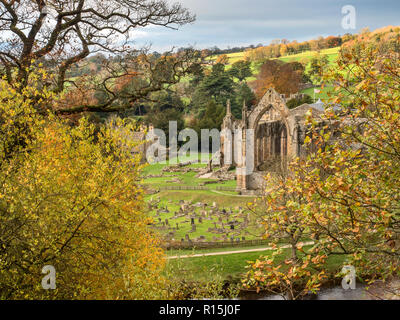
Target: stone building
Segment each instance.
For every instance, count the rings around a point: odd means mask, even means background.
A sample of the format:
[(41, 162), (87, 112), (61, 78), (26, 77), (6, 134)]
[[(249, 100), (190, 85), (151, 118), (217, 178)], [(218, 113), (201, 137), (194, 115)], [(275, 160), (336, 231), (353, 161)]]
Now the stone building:
[(269, 89), (261, 100), (258, 105), (250, 110), (244, 104), (241, 121), (232, 115), (229, 101), (227, 107), (227, 112), (222, 124), (221, 137), (221, 156), (224, 160), (225, 166), (236, 166), (238, 192), (247, 193), (252, 190), (263, 189), (265, 172), (277, 170), (287, 165), (288, 159), (307, 153), (303, 145), (306, 131), (305, 124), (306, 113), (311, 109), (314, 116), (322, 114), (324, 110), (323, 103), (305, 104), (290, 110), (287, 108), (285, 96), (278, 93), (273, 89)]

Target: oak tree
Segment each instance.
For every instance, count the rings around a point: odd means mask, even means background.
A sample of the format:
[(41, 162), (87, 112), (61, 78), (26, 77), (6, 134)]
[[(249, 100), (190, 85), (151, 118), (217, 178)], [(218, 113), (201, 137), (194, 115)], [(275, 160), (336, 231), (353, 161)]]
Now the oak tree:
[(194, 21), (195, 17), (178, 3), (170, 4), (164, 0), (56, 0), (0, 0), (0, 72), (12, 86), (20, 88), (28, 85), (32, 68), (41, 62), (53, 76), (43, 84), (59, 94), (67, 87), (71, 90), (75, 90), (88, 93), (86, 86), (80, 87), (80, 81), (87, 83), (86, 79), (76, 79), (68, 74), (71, 67), (80, 65), (90, 54), (101, 53), (117, 59), (105, 59), (102, 72), (95, 72), (97, 87), (89, 89), (89, 94), (99, 89), (107, 93), (107, 99), (97, 104), (95, 99), (90, 99), (82, 105), (69, 105), (66, 109), (71, 112), (94, 111), (115, 109), (116, 102), (119, 98), (119, 92), (113, 85), (120, 79), (127, 79), (139, 76), (145, 83), (132, 93), (123, 92), (123, 98), (134, 100), (146, 97), (149, 92), (156, 91), (165, 84), (176, 83), (189, 69), (194, 56), (192, 51), (183, 54), (167, 55), (159, 59), (151, 59), (147, 54), (147, 50), (132, 49), (130, 45), (136, 29), (148, 26), (160, 26), (173, 29)]

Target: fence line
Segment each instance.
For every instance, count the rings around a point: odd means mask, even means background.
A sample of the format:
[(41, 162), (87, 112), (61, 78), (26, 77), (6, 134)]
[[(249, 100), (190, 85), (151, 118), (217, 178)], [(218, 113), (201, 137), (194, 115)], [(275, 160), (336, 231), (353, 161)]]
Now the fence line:
[(180, 249), (200, 249), (215, 248), (238, 247), (247, 247), (261, 245), (269, 245), (271, 241), (262, 239), (258, 239), (256, 240), (251, 240), (231, 241), (215, 242), (211, 242), (203, 241), (205, 242), (183, 241), (168, 241), (164, 242), (162, 246), (167, 250)]
[(161, 191), (168, 190), (176, 191), (183, 190), (204, 190), (206, 191), (211, 190), (224, 191), (228, 191), (235, 192), (236, 190), (236, 188), (227, 187), (219, 186), (214, 187), (210, 188), (203, 186), (160, 186), (157, 188)]

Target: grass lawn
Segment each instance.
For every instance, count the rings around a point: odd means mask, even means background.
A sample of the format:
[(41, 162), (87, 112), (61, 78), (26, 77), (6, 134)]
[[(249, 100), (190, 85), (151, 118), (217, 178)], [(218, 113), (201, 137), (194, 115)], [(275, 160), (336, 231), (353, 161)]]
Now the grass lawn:
[[(193, 172), (195, 171), (185, 173), (181, 172), (166, 172), (162, 173), (164, 168), (170, 164), (168, 160), (166, 164), (158, 163), (146, 166), (143, 171), (144, 180), (143, 185), (157, 188), (158, 187), (162, 187), (171, 186), (171, 179), (177, 178), (182, 181), (178, 183), (174, 183), (175, 186), (190, 186), (188, 187), (198, 186), (202, 183), (207, 182), (212, 182), (217, 181), (212, 179), (202, 179), (196, 178), (197, 172)], [(194, 169), (203, 168), (207, 166), (202, 159), (210, 159), (210, 154), (203, 155), (199, 154), (194, 154), (183, 159), (179, 159), (179, 162), (186, 162), (199, 160), (201, 162), (191, 164), (185, 167)], [(230, 181), (219, 182), (218, 185), (219, 186), (236, 189), (236, 180), (228, 180)], [(208, 189), (215, 189), (216, 183), (206, 185)], [(151, 175), (158, 175), (162, 174), (163, 173), (163, 177), (145, 177)], [(232, 193), (233, 196), (236, 193)]]
[(269, 254), (271, 251), (266, 251), (262, 252), (258, 252), (242, 253), (218, 256), (211, 256), (192, 258), (167, 260), (167, 272), (171, 273), (178, 277), (188, 280), (205, 281), (212, 281), (219, 278), (226, 279), (230, 277), (239, 277), (246, 271), (245, 267), (249, 264), (249, 261), (254, 261), (261, 256)]
[[(246, 266), (258, 259), (271, 254), (271, 251), (267, 250), (265, 251), (233, 254), (227, 255), (199, 257), (194, 258), (176, 259), (168, 260), (167, 265), (166, 272), (175, 275), (176, 277), (188, 280), (207, 281), (212, 281), (216, 279), (240, 278), (246, 271)], [(340, 255), (338, 256), (333, 256), (329, 258), (327, 268), (329, 272), (335, 272), (339, 270), (346, 258), (345, 256)], [(279, 258), (281, 261), (289, 257), (290, 251), (289, 249), (284, 249), (282, 254)]]

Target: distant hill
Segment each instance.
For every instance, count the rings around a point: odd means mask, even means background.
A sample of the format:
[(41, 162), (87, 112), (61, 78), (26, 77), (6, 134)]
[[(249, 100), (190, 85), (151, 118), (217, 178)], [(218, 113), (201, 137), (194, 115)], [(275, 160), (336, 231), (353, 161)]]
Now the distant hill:
[[(251, 49), (247, 49), (241, 52), (230, 53), (226, 54), (228, 63), (226, 67), (228, 70), (232, 64), (238, 61), (247, 59), (252, 62), (252, 69), (255, 75), (246, 80), (251, 81), (255, 80), (261, 65), (266, 59), (278, 59), (284, 62), (299, 62), (306, 66), (309, 61), (316, 55), (327, 56), (329, 63), (335, 63), (341, 49), (353, 46), (360, 42), (369, 42), (379, 46), (386, 45), (396, 46), (400, 41), (400, 26), (388, 26), (371, 31), (367, 28), (361, 30), (359, 34), (346, 34), (342, 36), (330, 36), (325, 38), (321, 37), (311, 40), (299, 43), (296, 41), (289, 42), (283, 38), (280, 42), (276, 41), (267, 46), (262, 46)], [(327, 93), (333, 89), (330, 87), (326, 87), (320, 90), (320, 93), (314, 94), (314, 88), (303, 89), (302, 92), (318, 99), (323, 99), (327, 98)], [(215, 55), (210, 58), (213, 62), (222, 55)]]
[[(291, 62), (295, 61), (299, 62), (303, 59), (310, 58), (313, 54), (318, 53), (324, 55), (328, 55), (329, 60), (334, 61), (341, 46), (348, 46), (357, 41), (389, 41), (400, 36), (400, 26), (388, 26), (371, 31), (367, 28), (363, 29), (359, 34), (347, 34), (340, 36), (332, 36), (305, 41), (300, 43), (296, 41), (290, 42), (284, 39), (280, 40), (276, 40), (272, 43), (266, 46), (261, 46), (254, 48), (248, 48), (241, 52), (229, 53), (224, 54), (229, 58), (229, 65), (241, 60), (248, 59), (253, 62), (260, 62), (266, 59), (272, 59), (277, 58), (285, 62)], [(212, 56), (211, 60), (216, 60), (221, 54)]]

